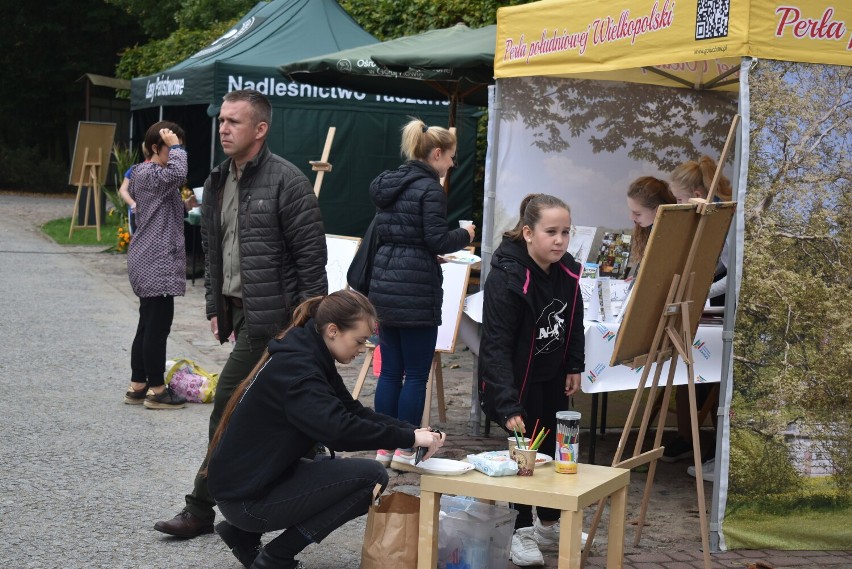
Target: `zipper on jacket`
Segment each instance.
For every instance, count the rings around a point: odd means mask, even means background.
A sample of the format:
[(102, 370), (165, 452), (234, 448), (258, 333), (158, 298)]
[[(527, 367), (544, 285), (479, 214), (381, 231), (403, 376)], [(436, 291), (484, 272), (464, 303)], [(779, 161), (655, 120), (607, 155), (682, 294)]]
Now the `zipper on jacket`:
[(252, 197), (250, 193), (247, 198), (245, 207), (246, 211), (246, 229), (251, 231), (251, 212), (250, 205)]

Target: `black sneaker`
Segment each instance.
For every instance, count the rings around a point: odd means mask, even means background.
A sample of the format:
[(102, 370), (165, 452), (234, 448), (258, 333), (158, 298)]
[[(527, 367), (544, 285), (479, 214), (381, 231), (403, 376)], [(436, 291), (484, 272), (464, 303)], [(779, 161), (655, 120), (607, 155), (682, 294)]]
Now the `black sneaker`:
[(692, 444), (683, 438), (678, 436), (665, 446), (664, 452), (660, 459), (665, 462), (672, 463), (692, 456), (693, 452)]
[(186, 407), (186, 399), (180, 396), (176, 395), (170, 386), (166, 386), (165, 390), (159, 394), (155, 394), (153, 391), (146, 395), (144, 402), (144, 406), (149, 409), (178, 409)]
[(235, 557), (239, 560), (242, 565), (247, 568), (251, 567), (259, 553), (261, 548), (261, 534), (245, 531), (238, 528), (225, 521), (216, 524), (215, 529), (216, 533), (221, 537)]
[(137, 405), (143, 404), (146, 397), (148, 390), (147, 386), (142, 389), (137, 391), (129, 387), (125, 394), (124, 399), (124, 404)]

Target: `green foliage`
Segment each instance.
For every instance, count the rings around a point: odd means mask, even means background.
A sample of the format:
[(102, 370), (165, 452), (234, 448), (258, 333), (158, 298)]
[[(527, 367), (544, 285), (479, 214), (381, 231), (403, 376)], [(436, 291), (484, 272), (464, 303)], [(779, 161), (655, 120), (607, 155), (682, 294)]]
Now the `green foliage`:
[[(852, 282), (848, 268), (852, 262), (852, 196), (849, 173), (852, 169), (852, 71), (848, 68), (761, 60), (751, 76), (751, 150), (747, 198), (745, 204), (745, 245), (735, 341), (734, 400), (733, 431), (749, 430), (770, 441), (794, 419), (805, 430), (818, 451), (828, 457), (834, 470), (835, 490), (847, 496), (852, 488), (852, 323), (845, 311), (852, 301)], [(732, 454), (746, 451), (733, 445)]]
[(730, 474), (729, 491), (732, 496), (738, 495), (751, 501), (774, 495), (795, 494), (801, 489), (801, 478), (792, 465), (788, 450), (781, 438), (764, 436), (742, 429), (731, 431)]
[(222, 35), (234, 25), (233, 20), (217, 24), (208, 29), (200, 30), (179, 29), (165, 39), (155, 40), (143, 45), (130, 48), (123, 53), (121, 59), (115, 71), (117, 77), (128, 79), (153, 74), (177, 64), (211, 43)]
[(116, 239), (115, 235), (120, 226), (118, 216), (108, 214), (101, 222), (101, 240), (97, 241), (97, 229), (93, 227), (75, 227), (72, 236), (69, 240), (68, 235), (71, 221), (70, 217), (57, 219), (46, 223), (42, 226), (42, 232), (60, 245), (85, 245), (105, 247), (112, 249)]
[(432, 0), (410, 0), (403, 2), (396, 0), (339, 0), (340, 5), (367, 31), (383, 41), (430, 30), (449, 27), (462, 22), (473, 29), (496, 23), (496, 12), (499, 7), (529, 3), (528, 0), (445, 0), (439, 3)]
[(176, 13), (175, 18), (181, 29), (187, 29), (202, 30), (220, 26), (224, 23), (231, 22), (241, 17), (257, 3), (253, 0), (232, 0), (225, 2), (218, 0), (184, 0), (181, 5), (181, 9)]
[(62, 193), (67, 191), (68, 170), (64, 163), (47, 157), (35, 146), (10, 146), (0, 143), (0, 188), (8, 190), (35, 190), (48, 193)]
[(205, 30), (213, 27), (220, 28), (223, 23), (231, 21), (241, 16), (257, 3), (252, 0), (164, 0), (155, 4), (147, 0), (104, 0), (108, 3), (116, 6), (137, 20), (149, 38), (153, 40), (165, 39), (178, 30)]
[(138, 153), (134, 150), (124, 148), (114, 144), (112, 154), (115, 165), (115, 171), (114, 188), (104, 187), (103, 190), (110, 202), (113, 208), (113, 215), (118, 215), (120, 220), (120, 225), (127, 226), (129, 221), (127, 210), (127, 205), (118, 190), (123, 182), (124, 173), (133, 165), (138, 162)]
[(6, 27), (0, 57), (4, 78), (0, 83), (0, 115), (6, 118), (0, 133), (0, 144), (3, 148), (0, 164), (0, 176), (4, 183), (28, 189), (63, 191), (68, 190), (60, 181), (62, 177), (67, 178), (73, 134), (69, 137), (69, 128), (81, 118), (83, 103), (83, 84), (77, 80), (85, 73), (111, 75), (118, 58), (117, 53), (123, 46), (136, 41), (141, 37), (137, 24), (121, 10), (100, 0), (58, 1), (44, 3), (17, 3), (4, 10)]

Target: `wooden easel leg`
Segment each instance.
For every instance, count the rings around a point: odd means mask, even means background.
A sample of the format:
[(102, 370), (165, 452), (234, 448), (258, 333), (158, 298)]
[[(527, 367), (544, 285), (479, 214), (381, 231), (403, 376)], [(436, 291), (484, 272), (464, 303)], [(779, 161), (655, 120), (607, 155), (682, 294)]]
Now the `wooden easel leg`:
[(353, 389), (352, 395), (353, 399), (358, 400), (366, 378), (368, 374), (373, 360), (374, 355), (375, 345), (367, 348), (365, 355), (365, 358)]
[[(657, 460), (652, 460), (650, 463), (636, 528), (633, 545), (637, 547), (641, 538), (651, 491), (654, 482)], [(663, 394), (663, 404), (667, 405), (670, 397), (676, 368), (677, 358), (672, 358), (670, 362), (669, 370), (666, 383)], [(659, 448), (661, 442), (663, 429), (666, 417), (662, 412), (659, 417), (658, 427), (655, 435), (654, 448)]]
[(100, 201), (101, 190), (99, 185), (97, 184), (97, 180), (93, 180), (93, 196), (95, 212), (96, 224), (96, 236), (98, 241), (101, 241), (101, 222)]
[[(697, 406), (695, 390), (693, 361), (690, 357), (687, 362), (689, 399), (694, 461), (696, 473), (696, 481), (697, 495), (704, 563), (705, 569), (711, 569), (709, 538), (709, 530), (706, 509), (703, 482), (703, 477), (697, 416)], [(683, 331), (685, 344), (691, 347), (691, 329), (688, 319), (688, 312), (684, 311), (683, 318)]]
[(74, 226), (79, 212), (81, 195), (82, 193), (82, 182), (78, 184), (74, 207), (70, 225), (68, 237), (70, 241), (73, 234)]
[(423, 412), (421, 420), (421, 426), (429, 426), (431, 415), (432, 391), (437, 388), (438, 409), (439, 421), (446, 422), (446, 412), (444, 400), (443, 385), (443, 380), (441, 367), (442, 363), (440, 352), (435, 352), (433, 358), (428, 381), (427, 381), (425, 398)]
[[(667, 317), (662, 315), (650, 347), (634, 397), (613, 459), (612, 466), (616, 466), (621, 462), (623, 453), (639, 407), (643, 396), (645, 387), (650, 371), (650, 367), (661, 350), (660, 346), (663, 341)], [(602, 515), (605, 499), (601, 499), (598, 503), (589, 531), (589, 536), (581, 558), (584, 564), (590, 553), (591, 546)], [(674, 299), (680, 279), (679, 275), (674, 275), (666, 300), (666, 305), (670, 304)]]
[(437, 393), (438, 411), (439, 419), (442, 423), (447, 421), (442, 372), (442, 362), (440, 353), (436, 352), (433, 362), (434, 384)]
[(431, 413), (432, 391), (434, 380), (434, 357), (430, 371), (426, 386), (424, 405), (421, 420), (421, 428), (429, 425)]

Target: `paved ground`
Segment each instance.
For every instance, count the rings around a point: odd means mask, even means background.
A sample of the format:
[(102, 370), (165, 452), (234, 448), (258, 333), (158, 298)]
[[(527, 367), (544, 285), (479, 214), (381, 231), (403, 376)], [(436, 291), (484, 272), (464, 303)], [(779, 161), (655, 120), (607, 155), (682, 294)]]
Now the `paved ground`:
[[(216, 536), (210, 535), (186, 542), (166, 537), (153, 530), (153, 522), (176, 514), (205, 449), (208, 406), (194, 404), (182, 411), (153, 411), (121, 403), (129, 372), (129, 351), (139, 307), (128, 285), (122, 257), (101, 252), (102, 248), (62, 248), (43, 237), (37, 227), (45, 221), (70, 215), (74, 203), (67, 199), (0, 194), (0, 296), (4, 315), (0, 323), (0, 385), (4, 391), (0, 401), (0, 568), (74, 568), (78, 567), (155, 568), (240, 567)], [(651, 523), (639, 547), (628, 546), (625, 567), (638, 569), (702, 567), (695, 512), (678, 501), (691, 482), (678, 468), (661, 465), (652, 502)], [(443, 456), (460, 458), (469, 452), (501, 447), (504, 439), (498, 432), (490, 438), (469, 436), (470, 353), (462, 349), (444, 360), (449, 419), (443, 426), (451, 438)], [(213, 342), (203, 316), (203, 284), (200, 280), (177, 305), (168, 356), (193, 358), (211, 371), (218, 371), (229, 351)], [(852, 552), (806, 552), (742, 551), (714, 554), (713, 567), (745, 567), (760, 560), (774, 567), (852, 567)], [(320, 546), (309, 546), (302, 558), (310, 569), (356, 569), (359, 564), (364, 519), (345, 525)], [(652, 530), (665, 522), (665, 516), (674, 516), (688, 538), (665, 538)], [(392, 475), (392, 486), (417, 493), (417, 475)], [(600, 537), (589, 566), (604, 566), (605, 531)], [(605, 463), (611, 455), (615, 435), (600, 442), (598, 462)], [(642, 491), (643, 475), (633, 473), (630, 504), (636, 504)], [(358, 364), (340, 370), (353, 384)], [(361, 400), (371, 402), (372, 387), (369, 381)]]

